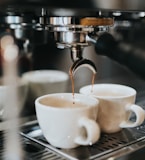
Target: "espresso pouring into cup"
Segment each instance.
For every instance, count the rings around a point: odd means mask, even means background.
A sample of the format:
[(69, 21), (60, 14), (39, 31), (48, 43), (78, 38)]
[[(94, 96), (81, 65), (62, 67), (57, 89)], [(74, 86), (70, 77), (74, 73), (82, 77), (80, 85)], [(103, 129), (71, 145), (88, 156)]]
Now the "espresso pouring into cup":
[[(73, 99), (72, 94), (73, 93), (58, 93), (54, 94), (50, 94), (42, 96), (36, 99), (35, 103), (37, 119), (44, 135), (44, 136), (50, 144), (56, 147), (63, 148), (67, 149), (74, 148), (80, 145), (89, 145), (93, 144), (98, 141), (98, 140), (100, 136), (100, 130), (99, 126), (96, 121), (98, 109), (98, 104), (99, 102), (95, 98), (86, 96), (81, 94), (76, 94), (75, 92), (75, 99)], [(74, 100), (76, 102), (73, 104)]]

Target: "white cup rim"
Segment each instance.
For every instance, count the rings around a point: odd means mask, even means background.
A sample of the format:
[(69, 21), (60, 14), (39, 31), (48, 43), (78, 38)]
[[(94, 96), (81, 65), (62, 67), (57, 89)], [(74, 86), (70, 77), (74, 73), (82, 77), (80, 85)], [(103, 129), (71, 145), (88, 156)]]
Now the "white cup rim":
[[(45, 104), (41, 104), (40, 101), (42, 99), (48, 97), (59, 96), (57, 97), (62, 98), (66, 96), (69, 96), (70, 99), (69, 99), (73, 104), (73, 98), (72, 93), (51, 93), (53, 94), (49, 94), (38, 97), (35, 101), (35, 107), (37, 107), (37, 105), (38, 105), (46, 109), (47, 111), (48, 109), (55, 110), (60, 110), (64, 111), (65, 110), (81, 110), (85, 109), (90, 108), (90, 104), (92, 108), (93, 107), (94, 107), (98, 106), (99, 102), (97, 99), (93, 97), (89, 97), (85, 95), (79, 93), (75, 93), (74, 97), (75, 96), (76, 96), (75, 99), (78, 100), (79, 98), (84, 99), (86, 103), (82, 102), (84, 101), (79, 101), (84, 103), (86, 107), (67, 107), (69, 108), (64, 107), (60, 108), (61, 107), (53, 107), (48, 105), (47, 107)], [(90, 101), (86, 101), (86, 99), (88, 100)], [(88, 103), (91, 102), (91, 104)]]
[(81, 87), (79, 91), (81, 94), (90, 95), (97, 98), (112, 98), (110, 99), (124, 98), (132, 96), (135, 96), (136, 94), (136, 90), (133, 88), (126, 85), (119, 84), (109, 83), (97, 83), (99, 84), (94, 84), (93, 87), (94, 90), (96, 90), (96, 88), (105, 88), (106, 90), (109, 89), (113, 90), (114, 89), (121, 89), (121, 92), (126, 91), (124, 95), (113, 96), (109, 95), (111, 96), (106, 95), (108, 96), (103, 95), (105, 96), (102, 95), (98, 96), (100, 95), (95, 95), (95, 93), (91, 92), (92, 88), (92, 85), (88, 85)]
[[(22, 78), (26, 80), (27, 81), (35, 83), (52, 83), (66, 81), (70, 78), (69, 77), (67, 73), (63, 71), (59, 70), (45, 69), (41, 69), (43, 70), (34, 70), (26, 72), (22, 74)], [(45, 76), (48, 78), (46, 79), (42, 78)], [(53, 76), (54, 74), (54, 78)], [(37, 78), (38, 76), (38, 80)]]

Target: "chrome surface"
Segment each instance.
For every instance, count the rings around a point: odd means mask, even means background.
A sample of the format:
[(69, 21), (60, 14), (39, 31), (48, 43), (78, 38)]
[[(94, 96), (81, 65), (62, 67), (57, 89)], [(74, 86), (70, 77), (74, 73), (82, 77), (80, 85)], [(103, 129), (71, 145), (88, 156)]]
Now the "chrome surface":
[(71, 47), (71, 58), (73, 62), (73, 65), (70, 67), (69, 72), (69, 73), (73, 80), (73, 77), (78, 69), (83, 68), (81, 67), (86, 67), (92, 71), (95, 76), (97, 72), (97, 69), (95, 65), (91, 60), (85, 58), (84, 59), (82, 55), (83, 53), (83, 49), (85, 49), (81, 46), (77, 46), (79, 45)]
[(58, 43), (66, 44), (66, 46), (71, 46), (79, 44), (82, 45), (80, 44), (84, 45), (82, 44), (87, 44), (86, 41), (86, 34), (84, 33), (70, 32), (56, 32), (55, 34), (55, 38)]
[(63, 26), (64, 25), (68, 25), (72, 24), (72, 19), (74, 18), (70, 17), (50, 17), (50, 25), (59, 25)]
[[(111, 25), (111, 22), (110, 24), (102, 25), (98, 23), (98, 25), (81, 25), (81, 17), (50, 17), (49, 20), (50, 21), (48, 25), (46, 25), (47, 30), (51, 32), (54, 32), (54, 37), (56, 41), (59, 45), (59, 46), (62, 45), (65, 47), (70, 47), (76, 45), (88, 46), (90, 44), (87, 42), (87, 38), (88, 34), (95, 33), (104, 32), (109, 30), (109, 26), (110, 28), (113, 24), (113, 20)], [(101, 18), (98, 20), (99, 21)]]
[(97, 69), (95, 65), (91, 60), (85, 59), (78, 59), (80, 60), (76, 60), (70, 68), (69, 72), (71, 76), (74, 76), (75, 74), (78, 70), (79, 69), (83, 67), (87, 67), (90, 71), (92, 71), (95, 76), (97, 72)]
[[(51, 24), (47, 25), (49, 31), (54, 33), (54, 38), (56, 42), (58, 48), (70, 48), (71, 52), (71, 58), (73, 62), (73, 65), (71, 66), (69, 71), (70, 75), (74, 75), (77, 70), (82, 67), (86, 67), (91, 70), (95, 75), (97, 71), (97, 70), (94, 63), (90, 60), (88, 59), (84, 59), (82, 55), (83, 55), (83, 48), (93, 44), (92, 43), (91, 38), (87, 38), (89, 37), (89, 34), (95, 34), (96, 36), (102, 32), (108, 31), (109, 29), (113, 24), (99, 25), (99, 22), (98, 25), (81, 25), (79, 24), (80, 22), (77, 22), (77, 18), (71, 17), (50, 17), (50, 23)], [(79, 21), (80, 21), (81, 18), (79, 18)], [(99, 20), (101, 19), (100, 17)]]
[(59, 26), (50, 26), (50, 25), (46, 27), (48, 27), (48, 31), (53, 32), (54, 32), (54, 37), (56, 41), (58, 48), (68, 48), (70, 47), (79, 45), (80, 46), (86, 47), (93, 44), (89, 42), (88, 35), (88, 34), (95, 33), (100, 34), (104, 32), (108, 32), (109, 30), (109, 26), (99, 26), (95, 27), (91, 26), (73, 25)]

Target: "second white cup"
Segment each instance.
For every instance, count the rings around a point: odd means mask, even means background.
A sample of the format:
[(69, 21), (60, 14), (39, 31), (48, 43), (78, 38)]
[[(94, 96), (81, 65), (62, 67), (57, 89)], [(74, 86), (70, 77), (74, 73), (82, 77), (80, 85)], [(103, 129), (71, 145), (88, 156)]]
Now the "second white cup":
[[(124, 85), (114, 84), (95, 84), (92, 89), (92, 85), (85, 86), (80, 89), (80, 93), (87, 95), (93, 96), (99, 100), (99, 101), (98, 122), (100, 126), (102, 132), (108, 133), (112, 133), (120, 131), (123, 128), (130, 128), (138, 126), (142, 124), (145, 118), (145, 111), (139, 106), (135, 104), (136, 94), (136, 90), (130, 87)], [(135, 121), (131, 121), (130, 118), (132, 114), (135, 114)]]

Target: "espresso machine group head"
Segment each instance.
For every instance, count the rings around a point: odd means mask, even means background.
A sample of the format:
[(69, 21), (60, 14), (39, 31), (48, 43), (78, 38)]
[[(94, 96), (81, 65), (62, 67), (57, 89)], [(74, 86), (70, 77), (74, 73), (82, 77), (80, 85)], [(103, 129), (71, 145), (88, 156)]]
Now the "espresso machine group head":
[(88, 46), (93, 44), (92, 43), (93, 39), (91, 37), (95, 36), (96, 37), (98, 36), (100, 32), (104, 32), (109, 30), (108, 29), (112, 24), (113, 26), (113, 18), (107, 17), (108, 18), (99, 16), (97, 17), (87, 17), (83, 18), (79, 17), (50, 17), (50, 22), (47, 26), (49, 31), (53, 32), (54, 34), (54, 38), (56, 42), (58, 48), (70, 48), (71, 52), (71, 58), (74, 63), (70, 69), (70, 74), (75, 74), (76, 71), (81, 67), (85, 66), (89, 68), (95, 75), (97, 71), (97, 70), (93, 62), (88, 59), (84, 59), (83, 56), (83, 49)]
[[(145, 3), (143, 0), (139, 1), (135, 0), (132, 1), (128, 0), (85, 0), (85, 2), (82, 0), (75, 0), (71, 1), (63, 0), (26, 0), (22, 1), (16, 0), (2, 0), (0, 3), (0, 29), (1, 37), (8, 33), (13, 35), (16, 41), (19, 42), (26, 52), (29, 50), (33, 44), (47, 43), (48, 38), (50, 32), (56, 44), (57, 48), (69, 48), (71, 52), (71, 57), (73, 64), (70, 70), (71, 74), (74, 74), (80, 67), (85, 66), (92, 70), (95, 74), (97, 70), (94, 64), (91, 60), (83, 58), (83, 52), (84, 48), (93, 44), (98, 54), (105, 55), (126, 65), (128, 65), (128, 59), (126, 63), (126, 57), (123, 59), (121, 55), (125, 52), (125, 56), (127, 51), (119, 48), (120, 46), (120, 42), (125, 41), (124, 30), (128, 33), (132, 28), (138, 24), (144, 25), (144, 20), (145, 14), (143, 14), (145, 10)], [(132, 69), (136, 72), (140, 73), (140, 68)], [(110, 32), (110, 27), (111, 29), (113, 25), (114, 32)], [(132, 64), (130, 62), (129, 68), (133, 68)], [(105, 32), (109, 32), (109, 34), (102, 35)], [(132, 32), (133, 35), (136, 32)], [(113, 36), (112, 33), (116, 33)], [(114, 50), (111, 48), (116, 48)]]
[[(83, 51), (85, 47), (92, 45), (93, 39), (90, 37), (98, 37), (98, 36), (101, 32), (105, 32), (108, 31), (109, 27), (113, 25), (114, 21), (112, 17), (103, 17), (100, 12), (95, 14), (98, 14), (98, 16), (89, 17), (73, 16), (50, 16), (47, 12), (49, 11), (44, 8), (42, 8), (39, 16), (37, 15), (24, 12), (25, 13), (18, 13), (20, 14), (10, 11), (12, 12), (7, 12), (7, 15), (2, 15), (1, 20), (1, 25), (3, 29), (2, 36), (7, 35), (8, 33), (13, 35), (17, 42), (22, 43), (23, 49), (27, 52), (29, 49), (31, 45), (39, 43), (47, 43), (47, 39), (48, 33), (52, 34), (57, 47), (58, 48), (64, 49), (65, 48), (69, 48), (71, 52), (71, 58), (73, 62), (73, 64), (71, 68), (70, 69), (70, 73), (73, 74), (81, 67), (84, 66), (88, 67), (95, 75), (97, 71), (97, 70), (94, 64), (91, 60), (83, 58)], [(39, 35), (39, 38), (35, 38), (38, 37)]]

